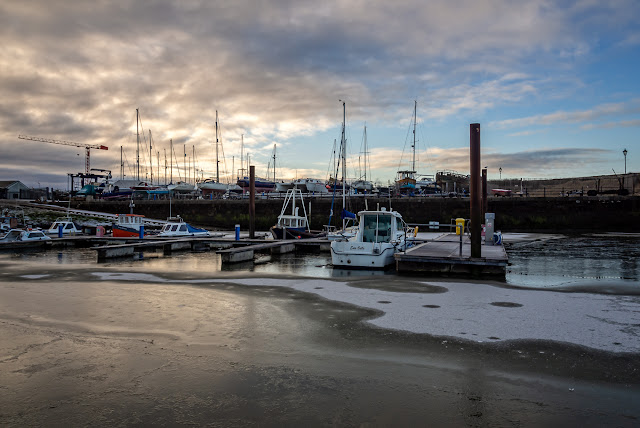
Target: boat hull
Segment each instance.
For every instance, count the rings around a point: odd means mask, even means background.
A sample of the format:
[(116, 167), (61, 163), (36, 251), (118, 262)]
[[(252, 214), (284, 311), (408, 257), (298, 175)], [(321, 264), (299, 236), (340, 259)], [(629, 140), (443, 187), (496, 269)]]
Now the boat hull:
[(395, 263), (394, 255), (397, 251), (397, 247), (391, 244), (385, 243), (380, 244), (367, 242), (345, 241), (331, 241), (331, 249), (332, 263), (334, 267), (362, 269), (383, 269)]
[(140, 233), (140, 229), (131, 228), (117, 225), (113, 225), (112, 230), (112, 236), (115, 237), (127, 238), (132, 237), (139, 237)]
[(275, 240), (290, 239), (307, 239), (316, 238), (320, 237), (325, 236), (326, 232), (316, 231), (309, 231), (304, 228), (283, 228), (275, 226), (272, 226), (270, 231)]

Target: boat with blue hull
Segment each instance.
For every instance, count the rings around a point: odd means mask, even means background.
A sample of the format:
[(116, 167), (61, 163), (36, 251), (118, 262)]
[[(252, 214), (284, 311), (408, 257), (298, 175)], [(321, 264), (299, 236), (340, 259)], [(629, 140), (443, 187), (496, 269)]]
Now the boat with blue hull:
[(161, 237), (179, 237), (194, 236), (207, 237), (211, 236), (210, 232), (204, 229), (196, 228), (185, 222), (180, 216), (168, 218), (161, 232), (156, 236)]

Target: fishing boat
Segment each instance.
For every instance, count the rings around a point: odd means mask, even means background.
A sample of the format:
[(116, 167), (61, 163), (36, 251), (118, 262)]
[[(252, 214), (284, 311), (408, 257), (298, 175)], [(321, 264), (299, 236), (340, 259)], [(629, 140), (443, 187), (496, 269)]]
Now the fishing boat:
[(407, 235), (415, 235), (415, 231), (408, 228), (399, 212), (387, 210), (383, 207), (379, 210), (371, 211), (362, 211), (358, 212), (359, 222), (359, 227), (355, 236), (349, 240), (331, 241), (331, 253), (333, 266), (343, 268), (368, 268), (381, 269), (394, 263), (394, 256), (397, 252), (406, 250), (413, 243)]
[(128, 214), (118, 214), (117, 222), (113, 224), (112, 229), (112, 237), (139, 237), (141, 228), (144, 232), (144, 215)]
[(196, 228), (192, 226), (185, 222), (180, 216), (168, 218), (166, 223), (161, 231), (157, 236), (162, 237), (173, 237), (194, 236), (207, 237), (211, 236), (210, 232), (204, 229)]
[[(301, 189), (295, 188), (287, 190), (280, 215), (278, 217), (277, 224), (271, 227), (270, 231), (275, 239), (302, 239), (323, 236), (324, 232), (314, 231), (310, 230), (305, 206)], [(302, 207), (303, 215), (300, 215), (300, 207)]]
[(62, 227), (62, 234), (67, 236), (80, 234), (82, 233), (82, 229), (74, 223), (71, 217), (60, 217), (55, 220), (46, 232), (46, 234), (51, 235), (58, 236), (59, 234), (60, 227)]

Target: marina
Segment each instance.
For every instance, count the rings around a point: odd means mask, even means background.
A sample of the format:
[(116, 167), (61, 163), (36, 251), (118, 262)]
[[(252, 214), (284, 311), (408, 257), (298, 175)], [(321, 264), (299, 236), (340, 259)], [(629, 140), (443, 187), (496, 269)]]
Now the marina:
[(636, 142), (639, 128), (640, 2), (407, 1), (403, 2), (179, 2), (45, 2), (2, 2), (0, 138), (0, 427), (395, 427), (640, 427), (640, 166)]

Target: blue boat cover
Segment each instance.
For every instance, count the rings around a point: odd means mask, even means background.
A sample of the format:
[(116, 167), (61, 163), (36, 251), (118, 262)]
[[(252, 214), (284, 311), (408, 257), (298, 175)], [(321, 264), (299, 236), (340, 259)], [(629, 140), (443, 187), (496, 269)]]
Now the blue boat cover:
[(185, 225), (187, 225), (187, 229), (189, 233), (194, 233), (203, 232), (207, 232), (205, 231), (207, 230), (203, 229), (196, 228), (188, 224)]
[(356, 214), (350, 212), (344, 209), (343, 208), (341, 216), (343, 220), (344, 219), (347, 218), (351, 218), (355, 219), (356, 218)]

